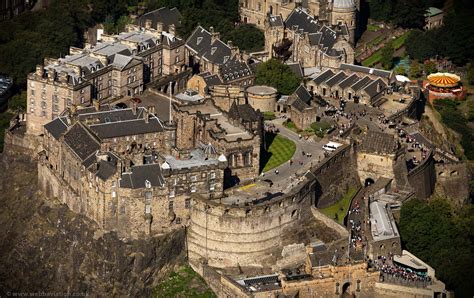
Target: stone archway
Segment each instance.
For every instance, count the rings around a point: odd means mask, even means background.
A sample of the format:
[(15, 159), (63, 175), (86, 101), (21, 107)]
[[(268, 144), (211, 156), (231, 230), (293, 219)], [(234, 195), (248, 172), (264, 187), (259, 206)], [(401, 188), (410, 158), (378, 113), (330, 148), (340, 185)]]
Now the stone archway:
[(352, 297), (351, 292), (350, 294), (350, 289), (351, 283), (349, 282), (345, 282), (342, 287), (342, 290), (341, 297)]
[(367, 187), (375, 183), (375, 181), (371, 178), (370, 177), (366, 179), (365, 180), (364, 186)]

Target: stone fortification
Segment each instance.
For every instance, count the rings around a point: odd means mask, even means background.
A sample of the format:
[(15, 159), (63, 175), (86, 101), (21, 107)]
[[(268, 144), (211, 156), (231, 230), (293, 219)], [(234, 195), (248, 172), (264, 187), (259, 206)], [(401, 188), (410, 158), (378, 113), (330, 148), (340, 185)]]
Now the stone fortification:
[[(302, 181), (289, 192), (272, 199), (246, 206), (228, 205), (195, 197), (193, 203), (188, 241), (189, 257), (192, 265), (199, 267), (202, 261), (206, 261), (211, 266), (220, 268), (239, 267), (264, 267), (274, 263), (281, 254), (283, 246), (295, 243), (308, 242), (311, 237), (316, 237), (325, 241), (332, 241), (339, 237), (340, 233), (314, 217), (311, 211), (311, 206), (322, 204), (329, 205), (338, 200), (347, 188), (358, 183), (351, 146), (347, 145), (340, 148), (332, 155), (306, 173)], [(300, 226), (313, 226), (316, 221), (319, 225), (313, 230), (310, 236), (301, 231)], [(331, 237), (327, 236), (323, 231), (330, 231)]]
[(191, 214), (191, 222), (188, 237), (189, 256), (191, 264), (206, 260), (210, 266), (219, 267), (261, 267), (265, 264), (272, 264), (280, 254), (282, 246), (290, 244), (293, 239), (285, 230), (289, 230), (302, 222), (304, 218), (311, 216), (309, 212), (312, 199), (312, 183), (310, 182), (292, 193), (262, 204), (250, 206), (234, 206), (221, 204), (196, 197), (194, 199)]

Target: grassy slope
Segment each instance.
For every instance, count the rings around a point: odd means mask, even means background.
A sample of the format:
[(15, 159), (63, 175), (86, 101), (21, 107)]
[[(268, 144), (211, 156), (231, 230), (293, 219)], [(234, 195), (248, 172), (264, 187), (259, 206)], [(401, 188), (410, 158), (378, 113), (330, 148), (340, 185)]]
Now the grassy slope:
[(272, 139), (267, 137), (267, 142), (271, 142), (269, 145), (268, 152), (265, 152), (263, 158), (264, 162), (263, 171), (265, 172), (274, 168), (286, 162), (291, 159), (294, 154), (296, 150), (296, 145), (290, 140), (286, 138), (279, 135), (277, 135)]
[(347, 213), (353, 198), (357, 192), (357, 188), (353, 187), (351, 187), (347, 193), (346, 193), (342, 199), (335, 204), (326, 208), (320, 209), (321, 212), (330, 218), (336, 220), (336, 213), (337, 215), (337, 222), (341, 224), (343, 224), (343, 222), (344, 218)]
[(175, 272), (174, 272), (166, 279), (157, 286), (153, 291), (152, 297), (162, 298), (163, 297), (185, 297), (208, 298), (214, 298), (216, 296), (201, 277), (188, 266), (182, 266)]

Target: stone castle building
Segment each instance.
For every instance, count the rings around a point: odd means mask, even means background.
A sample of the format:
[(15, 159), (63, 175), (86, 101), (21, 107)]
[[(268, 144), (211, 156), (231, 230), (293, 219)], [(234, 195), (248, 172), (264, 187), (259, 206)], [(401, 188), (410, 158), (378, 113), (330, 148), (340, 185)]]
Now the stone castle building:
[(134, 106), (124, 109), (113, 109), (108, 105), (101, 105), (96, 100), (91, 108), (69, 109), (44, 126), (42, 141), (43, 149), (38, 167), (41, 189), (50, 197), (58, 197), (74, 211), (85, 215), (96, 222), (101, 229), (117, 231), (121, 236), (134, 238), (164, 233), (188, 223), (192, 193), (211, 199), (222, 197), (225, 179), (243, 180), (257, 175), (259, 166), (261, 117), (249, 106), (234, 105), (231, 113), (226, 113), (215, 106), (210, 99), (199, 105), (179, 106), (175, 104), (172, 116), (166, 122), (157, 117), (154, 105), (147, 108)]
[(306, 10), (302, 8), (295, 8), (285, 20), (282, 16), (268, 15), (265, 24), (265, 51), (268, 52), (270, 57), (275, 57), (293, 62), (299, 62), (303, 67), (332, 68), (337, 68), (343, 63), (354, 63), (353, 33), (345, 23), (330, 25), (313, 16)]
[[(94, 99), (104, 102), (123, 97), (130, 97), (140, 94), (143, 90), (144, 84), (165, 76), (173, 76), (185, 70), (184, 41), (175, 35), (174, 25), (169, 25), (169, 32), (162, 31), (162, 24), (158, 23), (156, 30), (150, 26), (152, 22), (148, 22), (143, 30), (136, 26), (129, 26), (128, 31), (115, 36), (102, 35), (100, 42), (93, 46), (88, 44), (82, 49), (71, 47), (69, 55), (63, 58), (55, 59), (45, 59), (44, 64), (37, 66), (36, 71), (28, 76), (27, 129), (29, 134), (38, 135), (42, 133), (42, 126), (55, 118), (64, 110), (73, 106), (90, 106)], [(174, 82), (184, 88), (186, 81)]]
[(310, 15), (315, 16), (320, 20), (330, 25), (343, 25), (347, 27), (350, 35), (350, 40), (353, 45), (357, 20), (357, 15), (360, 8), (360, 1), (356, 0), (310, 0), (306, 1), (298, 0), (270, 0), (266, 1), (258, 0), (239, 0), (241, 19), (242, 22), (255, 24), (258, 28), (264, 29), (266, 21), (268, 15), (273, 16), (279, 16), (284, 20), (290, 15), (295, 8), (304, 8)]

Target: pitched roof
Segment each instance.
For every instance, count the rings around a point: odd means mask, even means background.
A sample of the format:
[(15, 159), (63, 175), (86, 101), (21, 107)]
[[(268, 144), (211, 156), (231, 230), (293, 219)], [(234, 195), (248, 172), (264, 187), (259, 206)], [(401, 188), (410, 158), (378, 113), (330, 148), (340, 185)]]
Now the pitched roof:
[(340, 70), (348, 70), (352, 71), (366, 74), (373, 75), (385, 78), (389, 78), (392, 74), (392, 71), (388, 71), (379, 69), (372, 68), (358, 65), (343, 63), (341, 63), (340, 68)]
[(290, 106), (301, 112), (302, 112), (306, 109), (310, 107), (308, 104), (307, 104), (302, 100), (298, 97), (297, 97), (291, 102)]
[(290, 67), (290, 69), (294, 74), (300, 78), (303, 78), (304, 76), (304, 72), (302, 66), (300, 62), (296, 62), (294, 63), (290, 63), (286, 64)]
[(259, 113), (249, 104), (245, 104), (237, 105), (235, 101), (234, 102), (229, 110), (229, 117), (233, 119), (241, 119), (244, 121), (251, 122), (258, 121), (259, 119)]
[(383, 80), (379, 78), (366, 86), (363, 90), (365, 92), (371, 97), (373, 97), (375, 96), (384, 90), (386, 87), (387, 86)]
[(287, 28), (293, 31), (300, 30), (306, 33), (315, 33), (319, 31), (320, 27), (316, 19), (310, 15), (304, 10), (299, 8), (295, 8), (290, 14), (287, 18), (285, 22)]
[(218, 85), (222, 84), (222, 82), (218, 75), (214, 74), (212, 74), (209, 72), (206, 72), (198, 74), (198, 76), (201, 76), (204, 80), (205, 81), (207, 86), (209, 87), (211, 86)]
[(131, 172), (122, 174), (120, 182), (120, 187), (125, 188), (137, 189), (146, 187), (146, 182), (148, 181), (152, 187), (163, 187), (165, 183), (165, 180), (162, 174), (160, 164), (146, 164), (144, 165), (133, 166), (131, 169)]
[(307, 104), (309, 104), (312, 98), (312, 96), (310, 92), (302, 85), (301, 85), (295, 90), (294, 95), (297, 97)]
[(148, 12), (139, 17), (136, 22), (137, 25), (144, 27), (147, 19), (152, 20), (152, 27), (156, 29), (158, 21), (159, 22), (163, 23), (163, 30), (168, 32), (169, 25), (173, 24), (177, 27), (180, 24), (182, 16), (181, 15), (177, 8), (170, 9), (166, 7), (163, 7), (158, 9)]
[(335, 75), (330, 78), (326, 81), (326, 85), (330, 87), (331, 87), (338, 83), (347, 78), (346, 74), (344, 72), (340, 71)]
[(224, 83), (226, 82), (245, 77), (250, 76), (253, 74), (251, 70), (248, 65), (244, 62), (235, 59), (231, 59), (231, 60), (226, 61), (226, 63), (219, 68), (219, 73), (220, 75), (223, 79)]
[(355, 83), (349, 88), (353, 89), (356, 92), (371, 82), (373, 81), (367, 76), (364, 77)]
[(311, 80), (318, 85), (330, 78), (336, 74), (331, 70), (329, 69), (325, 71), (318, 76)]
[(362, 140), (359, 146), (360, 151), (381, 154), (389, 154), (394, 153), (397, 148), (398, 148), (398, 144), (393, 135), (381, 132), (369, 131)]
[(90, 129), (101, 139), (107, 139), (111, 138), (129, 136), (150, 133), (162, 132), (164, 129), (161, 123), (156, 116), (151, 116), (147, 124), (143, 118), (125, 121), (115, 122), (109, 123), (105, 123), (90, 125)]
[(79, 158), (83, 161), (92, 154), (99, 150), (100, 146), (99, 142), (79, 123), (75, 123), (64, 136), (64, 141)]
[(68, 126), (67, 122), (66, 117), (59, 117), (55, 119), (44, 125), (45, 129), (57, 140), (59, 140), (59, 138), (63, 133), (67, 131)]
[(352, 75), (348, 77), (340, 82), (338, 84), (340, 88), (344, 89), (350, 86), (359, 80), (359, 78), (356, 74), (352, 74)]
[(269, 25), (272, 27), (280, 27), (284, 25), (282, 17), (279, 15), (273, 16), (275, 15), (269, 15), (268, 18)]

